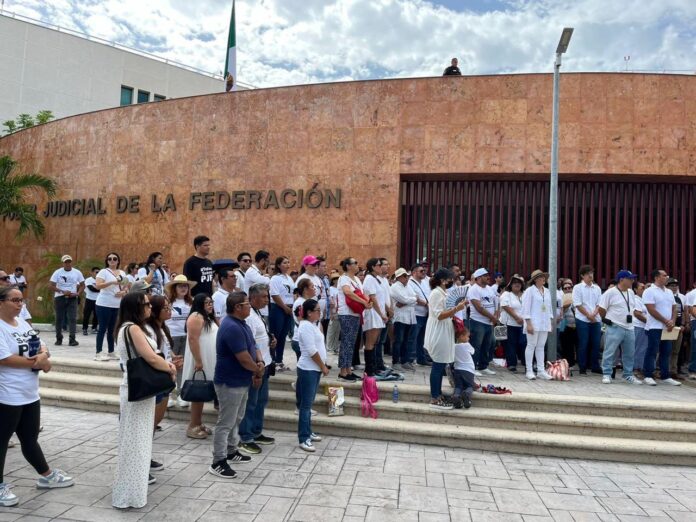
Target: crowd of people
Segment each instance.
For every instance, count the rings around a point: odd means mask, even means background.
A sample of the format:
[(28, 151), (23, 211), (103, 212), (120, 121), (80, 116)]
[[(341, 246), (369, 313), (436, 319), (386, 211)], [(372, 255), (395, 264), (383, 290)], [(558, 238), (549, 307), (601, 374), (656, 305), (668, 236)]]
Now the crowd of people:
[[(329, 271), (325, 257), (305, 255), (296, 274), (287, 255), (272, 259), (269, 251), (243, 252), (234, 259), (210, 260), (210, 239), (200, 235), (193, 240), (194, 251), (179, 274), (169, 271), (161, 252), (153, 252), (142, 266), (130, 262), (123, 271), (119, 253), (107, 253), (103, 267), (94, 267), (86, 281), (68, 254), (50, 279), (56, 316), (55, 345), (62, 345), (65, 327), (71, 347), (76, 345), (78, 298), (84, 292), (83, 335), (97, 332), (96, 361), (120, 360), (124, 375), (120, 390), (119, 453), (112, 503), (116, 508), (143, 507), (147, 501), (147, 488), (163, 465), (152, 459), (152, 437), (168, 406), (191, 409), (185, 436), (195, 439), (213, 438), (213, 454), (209, 472), (224, 479), (237, 476), (231, 465), (244, 464), (276, 441), (264, 433), (264, 414), (269, 395), (269, 378), (294, 366), (298, 444), (303, 451), (314, 452), (321, 437), (312, 429), (313, 404), (321, 377), (329, 374), (328, 353), (337, 354), (337, 380), (355, 383), (366, 376), (380, 379), (394, 372), (414, 372), (417, 365), (430, 367), (430, 408), (441, 410), (470, 407), (476, 378), (497, 374), (491, 365), (500, 344), (504, 355), (497, 365), (514, 374), (521, 363), (529, 380), (551, 380), (544, 365), (557, 357), (547, 353), (548, 335), (557, 326), (560, 354), (584, 376), (589, 372), (602, 374), (602, 383), (612, 383), (619, 368), (626, 383), (657, 385), (655, 363), (659, 360), (659, 382), (677, 386), (681, 377), (696, 378), (696, 351), (690, 352), (696, 324), (696, 289), (684, 296), (664, 270), (655, 270), (649, 283), (638, 282), (633, 273), (621, 269), (604, 293), (594, 281), (594, 268), (583, 265), (577, 285), (565, 277), (558, 281), (558, 300), (552, 304), (547, 272), (536, 270), (526, 279), (517, 274), (508, 277), (479, 268), (468, 279), (454, 263), (433, 271), (426, 261), (392, 271), (386, 257), (365, 259), (364, 269), (354, 257), (343, 258), (336, 270)], [(38, 370), (50, 371), (50, 358), (45, 344), (34, 354), (29, 353), (31, 329), (20, 282), (0, 270), (0, 275), (0, 392), (0, 407), (9, 422), (0, 427), (0, 473), (11, 434), (17, 432), (25, 456), (41, 476), (38, 487), (65, 487), (73, 480), (60, 470), (49, 470), (38, 444)], [(142, 401), (129, 401), (128, 360), (135, 355), (171, 377), (175, 390)], [(203, 423), (204, 402), (187, 402), (181, 393), (185, 383), (194, 379), (213, 380), (217, 422), (213, 428)], [(1, 483), (0, 506), (17, 503), (9, 485)], [(442, 394), (442, 378), (451, 377), (453, 396)], [(284, 353), (287, 340), (296, 358), (290, 363)], [(384, 363), (390, 353), (391, 365)]]

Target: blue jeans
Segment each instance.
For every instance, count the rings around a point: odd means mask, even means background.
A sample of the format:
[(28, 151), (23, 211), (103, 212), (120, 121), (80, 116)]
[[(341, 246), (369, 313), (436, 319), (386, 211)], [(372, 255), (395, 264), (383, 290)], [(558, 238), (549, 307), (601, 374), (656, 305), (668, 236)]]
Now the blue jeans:
[(659, 354), (659, 362), (661, 379), (666, 379), (670, 377), (670, 372), (669, 372), (671, 351), (673, 342), (668, 340), (661, 340), (662, 333), (662, 329), (651, 329), (647, 331), (648, 341), (648, 345), (645, 356), (643, 366), (643, 373), (646, 378), (652, 378), (654, 373), (656, 356)]
[[(599, 352), (601, 337), (601, 323), (597, 322), (589, 323), (578, 320), (576, 323), (576, 327), (578, 339), (578, 344), (577, 349), (579, 370), (584, 371), (589, 367), (593, 370), (599, 370)], [(588, 347), (589, 349), (589, 360), (588, 357)]]
[(388, 327), (385, 326), (381, 331), (380, 335), (374, 347), (375, 359), (375, 364), (380, 367), (383, 363), (384, 346), (386, 342), (387, 338)]
[(424, 364), (428, 361), (429, 357), (424, 348), (424, 339), (427, 320), (427, 316), (416, 316), (417, 324), (417, 329), (415, 343), (415, 349), (413, 350), (409, 349), (409, 353), (414, 353), (417, 364)]
[(268, 366), (266, 368), (261, 385), (258, 389), (250, 385), (249, 390), (244, 417), (239, 427), (239, 434), (241, 442), (246, 443), (251, 442), (262, 434), (265, 409), (268, 402), (269, 394), (269, 379)]
[(507, 325), (507, 339), (505, 342), (504, 340), (506, 360), (508, 368), (517, 366), (519, 360), (524, 361), (526, 344), (527, 344), (526, 337), (521, 326), (515, 326)]
[(634, 330), (635, 342), (634, 365), (634, 370), (642, 370), (646, 351), (647, 351), (648, 341), (647, 331), (643, 328), (637, 328), (637, 326)]
[(438, 399), (442, 394), (442, 379), (445, 374), (447, 363), (441, 363), (433, 361), (430, 374), (430, 382), (431, 398)]
[(277, 363), (282, 363), (286, 338), (292, 328), (293, 322), (292, 316), (285, 313), (281, 307), (271, 302), (269, 313), (269, 329), (276, 339), (277, 343), (276, 345), (274, 361)]
[(297, 367), (297, 373), (296, 390), (299, 401), (298, 436), (299, 442), (302, 443), (309, 439), (312, 433), (311, 420), (311, 407), (314, 401), (321, 375), (321, 371), (305, 370)]
[(473, 359), (476, 365), (477, 370), (482, 370), (487, 368), (491, 358), (491, 347), (494, 341), (493, 332), (493, 326), (472, 319), (470, 322), (470, 344), (474, 347), (475, 351)]
[(626, 329), (616, 325), (612, 325), (607, 327), (605, 335), (605, 342), (602, 363), (603, 376), (611, 376), (617, 350), (621, 347), (622, 355), (623, 377), (626, 378), (633, 374), (635, 348), (635, 335), (633, 329)]
[(690, 363), (688, 369), (690, 373), (696, 373), (696, 320), (691, 320), (691, 358)]
[(104, 338), (106, 333), (109, 354), (114, 352), (114, 332), (119, 310), (118, 308), (105, 307), (97, 305), (96, 308), (96, 313), (98, 321), (98, 331), (96, 341), (96, 353), (101, 353), (102, 351)]
[[(394, 339), (392, 347), (392, 364), (397, 364), (401, 363), (412, 362), (413, 358), (409, 361), (409, 355), (408, 351), (411, 332), (414, 328), (410, 325), (399, 322), (394, 322)], [(415, 344), (415, 340), (414, 338), (413, 344)]]

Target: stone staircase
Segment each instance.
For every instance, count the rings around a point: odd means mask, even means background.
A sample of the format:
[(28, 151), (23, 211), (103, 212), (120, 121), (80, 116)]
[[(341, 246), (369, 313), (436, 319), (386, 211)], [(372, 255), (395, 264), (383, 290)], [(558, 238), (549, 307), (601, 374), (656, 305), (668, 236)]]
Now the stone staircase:
[[(659, 464), (696, 465), (696, 404), (675, 402), (517, 393), (510, 395), (475, 394), (472, 409), (438, 411), (428, 408), (429, 390), (424, 386), (399, 383), (400, 401), (396, 404), (391, 401), (392, 383), (379, 384), (381, 399), (376, 405), (379, 416), (377, 420), (360, 417), (360, 384), (345, 383), (345, 417), (326, 416), (327, 400), (324, 391), (326, 385), (339, 385), (334, 376), (323, 380), (314, 406), (320, 413), (313, 418), (313, 427), (317, 432), (334, 435), (526, 454)], [(52, 373), (41, 375), (41, 393), (43, 404), (116, 413), (119, 407), (118, 386), (121, 380), (121, 370), (116, 362), (103, 363), (54, 356)], [(270, 399), (265, 418), (267, 428), (293, 432), (297, 429), (297, 417), (294, 413), (295, 394), (291, 387), (292, 373), (272, 377)], [(169, 419), (188, 420), (188, 409), (168, 409)], [(217, 417), (212, 405), (206, 405), (204, 412), (206, 424), (213, 426)]]

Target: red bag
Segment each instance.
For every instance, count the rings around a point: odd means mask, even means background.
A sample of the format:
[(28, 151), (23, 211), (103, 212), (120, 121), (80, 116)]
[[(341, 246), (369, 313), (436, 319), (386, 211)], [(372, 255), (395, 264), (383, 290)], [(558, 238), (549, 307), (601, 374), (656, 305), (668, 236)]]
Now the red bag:
[(463, 320), (458, 317), (455, 316), (452, 318), (454, 326), (455, 337), (461, 333), (464, 329), (465, 328), (465, 324)]
[(547, 373), (551, 376), (553, 380), (566, 381), (570, 381), (570, 374), (569, 365), (566, 359), (560, 359), (552, 362), (548, 360), (546, 364), (546, 369)]
[[(362, 316), (362, 314), (365, 309), (365, 305), (352, 299), (349, 295), (345, 295), (346, 304), (353, 312)], [(369, 300), (360, 289), (355, 286), (351, 284), (353, 287), (354, 294), (358, 297), (367, 301)]]

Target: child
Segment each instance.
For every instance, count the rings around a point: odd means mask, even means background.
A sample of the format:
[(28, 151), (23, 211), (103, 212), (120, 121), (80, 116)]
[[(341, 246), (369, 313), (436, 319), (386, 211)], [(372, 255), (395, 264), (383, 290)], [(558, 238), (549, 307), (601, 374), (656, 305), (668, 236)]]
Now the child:
[(473, 392), (475, 365), (472, 356), (475, 351), (474, 347), (469, 343), (470, 332), (465, 326), (456, 336), (454, 369), (453, 374), (455, 384), (454, 387), (453, 403), (455, 408), (461, 409), (462, 405), (468, 409), (471, 405), (471, 397)]

